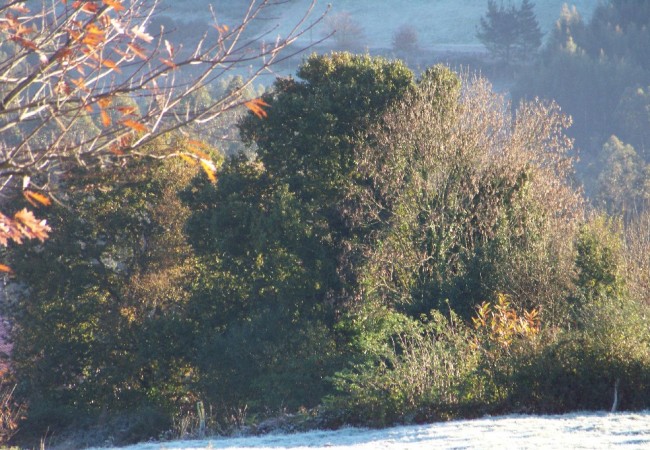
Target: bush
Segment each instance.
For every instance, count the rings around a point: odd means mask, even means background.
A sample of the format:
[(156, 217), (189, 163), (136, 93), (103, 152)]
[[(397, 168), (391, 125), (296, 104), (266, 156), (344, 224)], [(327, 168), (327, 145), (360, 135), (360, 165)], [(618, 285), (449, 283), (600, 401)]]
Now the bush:
[[(643, 315), (648, 313), (634, 303), (614, 300), (583, 310), (583, 329), (545, 334), (543, 344), (529, 350), (512, 361), (513, 370), (507, 381), (513, 389), (507, 400), (508, 408), (524, 408), (530, 411), (549, 413), (557, 413), (580, 409), (647, 409), (650, 392), (650, 334)], [(616, 395), (618, 403), (614, 405)]]
[(506, 401), (509, 407), (523, 407), (542, 412), (560, 412), (578, 409), (637, 409), (647, 407), (650, 390), (650, 330), (647, 325), (648, 305), (629, 295), (624, 275), (623, 240), (619, 224), (604, 216), (595, 216), (584, 224), (576, 240), (576, 293), (571, 304), (570, 326), (563, 329), (547, 329), (537, 345), (526, 348), (509, 361), (510, 372), (503, 377), (503, 383), (513, 387)]
[[(384, 317), (374, 319), (383, 329), (376, 330), (375, 339), (367, 339), (368, 329), (362, 344), (371, 355), (366, 360), (347, 370), (337, 373), (333, 380), (338, 393), (326, 399), (325, 413), (336, 416), (345, 423), (359, 423), (382, 426), (398, 422), (421, 421), (447, 417), (474, 399), (472, 375), (478, 364), (478, 353), (472, 348), (471, 331), (454, 315), (449, 319), (435, 311), (419, 320), (412, 320), (403, 315), (385, 310)], [(379, 338), (384, 333), (384, 339)]]
[(549, 319), (561, 314), (566, 297), (571, 291), (574, 260), (572, 243), (582, 212), (582, 200), (571, 184), (570, 143), (563, 134), (568, 122), (556, 105), (522, 104), (513, 120), (504, 98), (494, 93), (484, 80), (460, 80), (450, 69), (435, 67), (423, 72), (416, 90), (387, 114), (357, 156), (359, 173), (368, 180), (357, 191), (359, 228), (377, 231), (369, 236), (360, 275), (373, 295), (416, 316), (435, 308), (445, 307), (444, 300), (449, 299), (453, 309), (468, 321), (476, 306), (498, 291), (510, 295), (512, 303), (523, 310), (543, 305), (542, 314)]

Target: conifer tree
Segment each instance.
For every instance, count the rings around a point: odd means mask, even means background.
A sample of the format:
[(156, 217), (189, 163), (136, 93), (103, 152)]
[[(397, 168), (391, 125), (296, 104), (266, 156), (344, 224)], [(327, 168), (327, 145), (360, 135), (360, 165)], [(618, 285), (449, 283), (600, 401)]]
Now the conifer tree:
[(511, 3), (506, 7), (502, 2), (498, 6), (495, 0), (488, 0), (488, 9), (485, 16), (480, 19), (480, 25), (477, 30), (477, 37), (493, 56), (507, 65), (517, 62), (522, 62), (528, 59), (541, 45), (542, 33), (534, 12), (534, 4), (529, 0), (523, 0), (519, 8)]
[(517, 12), (518, 37), (516, 45), (518, 52), (518, 58), (523, 61), (528, 59), (540, 48), (542, 41), (542, 33), (534, 11), (534, 4), (529, 0), (523, 0)]

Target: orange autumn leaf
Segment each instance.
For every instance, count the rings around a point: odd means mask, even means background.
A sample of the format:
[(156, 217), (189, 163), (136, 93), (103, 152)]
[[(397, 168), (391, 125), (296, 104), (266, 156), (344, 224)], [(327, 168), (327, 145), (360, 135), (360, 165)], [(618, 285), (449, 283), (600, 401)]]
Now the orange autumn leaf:
[(85, 84), (85, 80), (81, 77), (80, 78), (71, 80), (73, 84), (75, 84), (78, 88), (82, 90), (87, 91), (89, 90)]
[(55, 54), (54, 59), (65, 59), (73, 55), (73, 53), (71, 49), (67, 48), (62, 48), (64, 49), (59, 49)]
[(13, 270), (8, 266), (4, 264), (0, 264), (0, 272), (13, 273)]
[(193, 166), (197, 165), (197, 161), (195, 159), (188, 155), (184, 153), (180, 153), (178, 156)]
[[(103, 42), (104, 38), (104, 36), (103, 35), (93, 34), (86, 34), (82, 40), (82, 42), (90, 47), (96, 47)], [(90, 53), (84, 52), (88, 54)]]
[(202, 141), (191, 139), (190, 139), (187, 141), (188, 145), (195, 147), (208, 148), (209, 148), (208, 144)]
[(120, 11), (125, 10), (125, 8), (119, 1), (115, 0), (103, 0), (103, 3), (111, 7), (116, 11)]
[(34, 216), (32, 212), (26, 209), (23, 209), (15, 214), (14, 218), (20, 229), (22, 235), (31, 239), (39, 239), (41, 242), (47, 239), (49, 231), (52, 229), (47, 225), (45, 220), (39, 220)]
[(106, 108), (110, 105), (112, 101), (111, 97), (105, 96), (107, 97), (102, 97), (97, 101), (100, 108), (102, 109)]
[(76, 1), (72, 4), (74, 8), (79, 8), (83, 11), (85, 12), (92, 13), (97, 12), (98, 8), (96, 4), (92, 2), (88, 1)]
[(214, 28), (221, 34), (223, 34), (229, 31), (229, 29), (228, 25), (221, 25), (223, 26), (217, 25), (213, 25)]
[(35, 43), (19, 36), (14, 36), (14, 37), (10, 39), (16, 42), (17, 42), (24, 47), (31, 50), (37, 50), (38, 48)]
[(197, 156), (202, 159), (209, 160), (210, 156), (206, 153), (196, 147), (207, 149), (208, 145), (203, 142), (195, 140), (188, 140), (187, 143), (188, 146), (190, 151)]
[(147, 126), (139, 122), (129, 119), (127, 119), (120, 122), (124, 125), (129, 127), (136, 131), (141, 132), (147, 132), (148, 130)]
[(28, 190), (24, 190), (23, 195), (28, 202), (37, 208), (40, 205), (48, 206), (52, 203), (50, 199), (45, 195), (34, 191)]
[(111, 119), (109, 115), (105, 110), (101, 110), (100, 113), (102, 125), (105, 127), (107, 127), (111, 125)]
[(263, 107), (269, 107), (271, 106), (260, 98), (257, 98), (244, 103), (247, 108), (260, 119), (265, 118), (269, 115), (268, 114)]
[(144, 60), (146, 60), (147, 56), (144, 50), (140, 47), (134, 44), (128, 42), (127, 46), (134, 54)]
[(109, 68), (114, 70), (119, 73), (121, 73), (121, 71), (117, 64), (113, 61), (108, 59), (103, 59), (102, 62), (103, 65)]
[(89, 23), (85, 28), (86, 33), (93, 35), (99, 36), (103, 37), (105, 33), (104, 32), (100, 27), (93, 23)]

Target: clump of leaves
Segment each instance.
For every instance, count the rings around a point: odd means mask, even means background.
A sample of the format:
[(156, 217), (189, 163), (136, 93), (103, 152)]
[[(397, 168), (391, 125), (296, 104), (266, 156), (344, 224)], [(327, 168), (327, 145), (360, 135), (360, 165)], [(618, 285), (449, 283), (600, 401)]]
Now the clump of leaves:
[(524, 339), (531, 339), (539, 333), (541, 324), (539, 308), (534, 308), (519, 314), (513, 308), (510, 303), (506, 294), (498, 293), (496, 303), (483, 302), (477, 309), (477, 314), (472, 320), (475, 329), (483, 336), (505, 349), (509, 348), (515, 339), (519, 338)]

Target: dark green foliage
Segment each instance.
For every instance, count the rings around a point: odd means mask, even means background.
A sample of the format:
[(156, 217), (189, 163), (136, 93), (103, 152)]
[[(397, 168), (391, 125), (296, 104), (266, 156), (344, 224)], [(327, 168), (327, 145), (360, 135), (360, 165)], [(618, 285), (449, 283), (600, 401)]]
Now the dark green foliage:
[[(71, 422), (109, 410), (121, 411), (148, 406), (167, 414), (182, 403), (192, 401), (190, 378), (191, 338), (184, 315), (188, 291), (195, 269), (195, 263), (182, 231), (188, 212), (176, 198), (176, 191), (189, 181), (193, 173), (183, 162), (169, 161), (165, 162), (139, 161), (127, 166), (123, 177), (118, 180), (114, 173), (81, 173), (68, 183), (66, 205), (50, 209), (49, 217), (57, 233), (44, 244), (24, 246), (12, 254), (12, 263), (26, 289), (17, 289), (9, 311), (14, 327), (15, 348), (13, 362), (19, 384), (18, 390), (33, 406), (32, 411), (47, 410), (49, 416), (66, 417), (65, 411), (72, 411)], [(41, 434), (52, 424), (34, 424), (25, 427)]]
[(489, 51), (495, 57), (507, 65), (517, 62), (524, 62), (531, 59), (541, 44), (542, 34), (534, 12), (534, 4), (528, 0), (523, 0), (519, 8), (512, 4), (507, 7), (502, 2), (499, 6), (495, 0), (488, 0), (488, 9), (485, 16), (480, 18), (480, 25), (477, 30), (477, 37)]
[(329, 419), (355, 424), (361, 423), (382, 426), (412, 420), (419, 421), (441, 419), (456, 415), (462, 407), (479, 399), (472, 397), (477, 393), (474, 375), (478, 361), (478, 353), (472, 349), (472, 333), (454, 314), (450, 320), (437, 311), (417, 319), (412, 319), (404, 315), (377, 307), (374, 311), (366, 311), (367, 317), (355, 343), (359, 352), (365, 355), (364, 361), (336, 374), (333, 381), (338, 393), (326, 399), (325, 414)]
[(379, 121), (382, 113), (413, 86), (413, 75), (404, 65), (380, 59), (346, 54), (334, 54), (327, 56), (311, 56), (297, 73), (301, 80), (279, 79), (263, 98), (269, 105), (267, 118), (262, 120), (251, 114), (240, 123), (243, 138), (256, 146), (256, 160), (235, 156), (221, 170), (217, 187), (197, 185), (187, 193), (186, 200), (195, 212), (187, 225), (193, 244), (206, 265), (202, 280), (194, 294), (193, 309), (206, 328), (200, 332), (202, 388), (213, 402), (231, 407), (247, 403), (255, 413), (284, 407), (315, 406), (330, 387), (325, 378), (339, 369), (345, 350), (339, 346), (334, 327), (345, 297), (354, 295), (354, 282), (345, 276), (345, 250), (352, 231), (345, 221), (344, 208), (350, 185), (357, 180), (353, 150), (362, 143), (364, 130)]
[(220, 174), (218, 186), (198, 181), (184, 196), (195, 212), (188, 224), (188, 230), (203, 267), (190, 307), (198, 326), (199, 367), (201, 371), (201, 389), (212, 403), (228, 409), (247, 404), (253, 413), (285, 407), (316, 406), (326, 387), (323, 379), (336, 357), (334, 343), (327, 325), (333, 322), (333, 310), (327, 300), (327, 290), (334, 282), (335, 273), (331, 260), (314, 235), (313, 226), (305, 220), (295, 198), (284, 185), (276, 184), (260, 163), (250, 161), (243, 157), (235, 157), (226, 162)]
[(256, 143), (258, 158), (272, 175), (288, 184), (289, 190), (297, 195), (299, 200), (314, 209), (336, 208), (350, 182), (355, 179), (354, 148), (360, 144), (364, 130), (378, 121), (386, 108), (401, 98), (413, 85), (413, 74), (403, 63), (345, 53), (335, 53), (328, 56), (312, 56), (302, 65), (297, 74), (300, 80), (279, 79), (271, 92), (262, 98), (271, 105), (269, 117), (265, 120), (259, 120), (252, 114), (240, 124), (244, 140)]
[(519, 59), (524, 61), (533, 59), (542, 42), (542, 33), (534, 11), (535, 5), (529, 0), (523, 0), (517, 12), (517, 21), (519, 37), (517, 43), (517, 50)]
[[(520, 410), (556, 412), (579, 408), (608, 408), (617, 382), (621, 408), (646, 407), (650, 386), (650, 334), (646, 322), (649, 239), (646, 215), (636, 218), (623, 241), (623, 224), (603, 216), (586, 220), (582, 194), (572, 186), (571, 142), (564, 133), (569, 121), (555, 104), (521, 103), (516, 112), (482, 80), (468, 80), (439, 65), (424, 71), (418, 80), (400, 63), (364, 56), (334, 54), (309, 57), (299, 72), (300, 80), (279, 79), (265, 96), (267, 119), (248, 114), (239, 124), (250, 153), (230, 156), (219, 167), (217, 184), (193, 174), (180, 160), (157, 160), (154, 146), (149, 157), (126, 166), (124, 174), (83, 172), (68, 181), (66, 205), (53, 207), (49, 217), (56, 232), (44, 245), (29, 244), (13, 254), (12, 266), (26, 287), (14, 286), (14, 362), (21, 395), (31, 403), (27, 424), (37, 439), (44, 431), (76, 424), (90, 430), (102, 423), (121, 428), (123, 443), (166, 432), (203, 402), (213, 429), (226, 430), (280, 412), (323, 406), (323, 419), (331, 425), (346, 423), (380, 425)], [(634, 150), (613, 138), (605, 152), (614, 179), (635, 170)], [(137, 414), (127, 425), (114, 417), (126, 412)], [(159, 144), (184, 148), (182, 141)]]
[(622, 275), (622, 261), (621, 256), (622, 238), (615, 228), (615, 223), (603, 216), (597, 216), (582, 227), (577, 237), (576, 248), (576, 257), (577, 277), (576, 284), (578, 295), (579, 312), (593, 304), (598, 302), (602, 299), (620, 299), (625, 295), (624, 282)]

